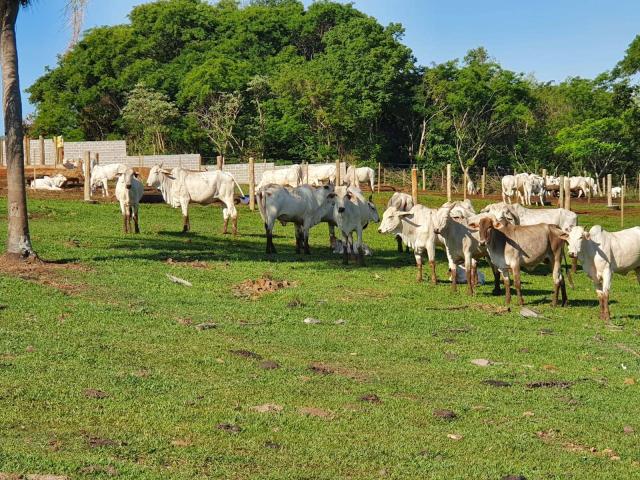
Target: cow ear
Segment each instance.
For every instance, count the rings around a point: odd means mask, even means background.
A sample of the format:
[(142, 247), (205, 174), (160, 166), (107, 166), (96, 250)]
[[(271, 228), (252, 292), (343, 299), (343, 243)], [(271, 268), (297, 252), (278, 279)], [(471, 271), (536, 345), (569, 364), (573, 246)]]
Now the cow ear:
[(503, 227), (504, 225), (499, 221), (492, 221), (492, 224), (493, 228), (498, 229), (504, 228)]
[(586, 231), (583, 234), (584, 239), (589, 240), (590, 240), (590, 233)]
[(411, 215), (413, 214), (410, 212), (398, 212), (397, 215), (398, 217), (402, 217), (406, 216)]
[(329, 185), (325, 185), (322, 187), (326, 190), (328, 190), (329, 189)]
[(346, 196), (350, 201), (353, 197), (353, 196), (351, 192), (347, 192)]
[(473, 222), (468, 224), (468, 227), (474, 230), (478, 230), (479, 228), (479, 224), (475, 222)]
[(139, 177), (139, 173), (134, 171), (133, 174), (133, 176), (137, 178)]
[(327, 198), (335, 198), (336, 196), (336, 194), (335, 193), (331, 193), (329, 194), (328, 194)]
[(560, 235), (560, 238), (563, 240), (568, 241), (569, 239), (569, 235), (568, 233), (563, 231)]

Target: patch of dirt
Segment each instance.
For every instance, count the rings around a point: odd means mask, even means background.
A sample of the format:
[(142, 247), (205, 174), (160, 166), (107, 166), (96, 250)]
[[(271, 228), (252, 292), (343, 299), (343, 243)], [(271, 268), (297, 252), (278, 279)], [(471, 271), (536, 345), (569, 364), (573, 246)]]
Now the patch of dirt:
[(530, 389), (539, 388), (558, 388), (563, 389), (570, 388), (574, 383), (567, 381), (538, 381), (536, 382), (531, 382), (526, 384), (527, 388), (532, 388)]
[(242, 428), (237, 425), (228, 423), (221, 423), (216, 426), (217, 430), (222, 430), (229, 433), (238, 433), (242, 431)]
[(210, 265), (203, 261), (194, 261), (186, 259), (174, 259), (170, 257), (165, 260), (165, 264), (171, 265), (188, 266), (193, 268), (202, 269), (208, 269)]
[(177, 318), (177, 323), (181, 325), (187, 326), (191, 326), (193, 324), (193, 320), (190, 318), (179, 318), (178, 320)]
[(488, 379), (489, 380), (484, 380), (481, 382), (482, 384), (494, 387), (510, 387), (511, 383), (504, 381), (500, 380)]
[(340, 376), (345, 377), (357, 381), (366, 381), (369, 377), (366, 373), (343, 367), (335, 366), (328, 365), (320, 362), (314, 362), (309, 365), (309, 370), (322, 375), (336, 374)]
[(87, 286), (69, 283), (64, 277), (64, 272), (69, 270), (82, 271), (89, 271), (88, 267), (75, 263), (68, 263), (64, 264), (60, 263), (46, 262), (36, 258), (31, 258), (24, 260), (11, 255), (0, 255), (0, 273), (6, 274), (39, 284), (40, 285), (52, 287), (67, 295), (71, 295), (78, 294), (85, 290)]
[(115, 441), (110, 439), (87, 435), (85, 439), (89, 447), (92, 448), (108, 447), (124, 445), (123, 443)]
[(306, 416), (321, 418), (325, 419), (329, 419), (333, 418), (333, 413), (316, 407), (302, 407), (298, 409), (299, 413)]
[(378, 404), (382, 402), (380, 398), (375, 394), (365, 394), (359, 398), (360, 401), (365, 402), (371, 403)]
[(456, 418), (457, 414), (454, 412), (450, 410), (444, 409), (438, 409), (433, 411), (433, 416), (440, 419), (447, 420), (452, 420)]
[(265, 370), (271, 370), (280, 368), (280, 366), (277, 362), (270, 360), (265, 360), (261, 362), (260, 362), (258, 366), (262, 369)]
[(591, 454), (595, 456), (607, 458), (614, 461), (620, 460), (620, 456), (613, 450), (609, 448), (599, 450), (595, 447), (590, 447), (579, 443), (566, 441), (558, 437), (558, 430), (549, 430), (547, 431), (539, 431), (535, 434), (545, 443), (559, 445), (565, 450), (569, 452), (582, 454), (587, 453)]
[(85, 389), (83, 393), (84, 393), (85, 397), (93, 399), (103, 399), (109, 397), (108, 393), (101, 390), (95, 389)]
[(306, 306), (305, 304), (300, 298), (296, 297), (289, 302), (287, 303), (287, 307), (290, 308), (300, 308)]
[(171, 441), (171, 445), (175, 447), (179, 447), (181, 448), (190, 446), (194, 443), (189, 439), (175, 439)]
[(257, 360), (262, 360), (263, 357), (257, 353), (242, 349), (238, 349), (240, 350), (230, 350), (230, 353), (245, 358)]
[(233, 296), (255, 300), (268, 293), (276, 292), (281, 289), (295, 286), (295, 282), (290, 282), (286, 280), (273, 280), (269, 274), (263, 274), (263, 276), (256, 280), (246, 280), (233, 287)]
[(258, 413), (277, 413), (282, 412), (284, 408), (280, 405), (266, 403), (268, 404), (259, 405), (251, 407), (249, 409)]
[(309, 370), (313, 371), (315, 373), (326, 375), (330, 374), (335, 373), (335, 370), (327, 365), (324, 364), (319, 362), (315, 362), (309, 365)]
[(265, 448), (271, 449), (278, 450), (282, 448), (281, 445), (278, 444), (274, 442), (268, 441), (264, 443)]

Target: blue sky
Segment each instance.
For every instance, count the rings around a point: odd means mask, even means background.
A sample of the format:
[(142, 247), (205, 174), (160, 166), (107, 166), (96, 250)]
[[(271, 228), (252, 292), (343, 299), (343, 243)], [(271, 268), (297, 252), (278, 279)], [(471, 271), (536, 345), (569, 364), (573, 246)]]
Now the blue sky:
[[(357, 0), (353, 2), (357, 8), (375, 17), (383, 24), (394, 22), (402, 23), (406, 29), (405, 44), (411, 47), (420, 64), (424, 65), (462, 57), (468, 49), (482, 45), (506, 68), (525, 73), (532, 73), (541, 80), (562, 80), (568, 76), (592, 77), (614, 66), (622, 57), (628, 45), (640, 31), (640, 0)], [(21, 83), (23, 90), (42, 74), (46, 66), (55, 66), (57, 55), (65, 51), (70, 33), (65, 23), (64, 0), (37, 0), (33, 6), (21, 12), (18, 23), (18, 33)], [(145, 3), (145, 0), (90, 0), (85, 23), (86, 28), (126, 22), (128, 13), (134, 5)], [(24, 95), (24, 115), (33, 111)]]

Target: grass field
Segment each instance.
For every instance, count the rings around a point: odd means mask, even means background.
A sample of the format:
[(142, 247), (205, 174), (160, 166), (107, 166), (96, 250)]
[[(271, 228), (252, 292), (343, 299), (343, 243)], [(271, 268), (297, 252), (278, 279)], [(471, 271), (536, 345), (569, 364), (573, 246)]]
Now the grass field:
[[(260, 216), (241, 206), (238, 237), (222, 236), (220, 208), (192, 207), (192, 233), (182, 236), (180, 213), (164, 205), (141, 205), (141, 236), (123, 236), (116, 204), (85, 205), (77, 201), (31, 200), (31, 236), (41, 257), (71, 263), (45, 273), (23, 273), (21, 279), (0, 270), (0, 473), (65, 475), (71, 478), (247, 478), (298, 479), (369, 478), (498, 479), (512, 475), (535, 479), (640, 478), (640, 289), (634, 276), (614, 277), (611, 326), (598, 321), (598, 304), (591, 284), (580, 271), (576, 276), (576, 289), (569, 289), (569, 308), (550, 308), (552, 282), (544, 269), (523, 276), (525, 301), (545, 318), (523, 318), (518, 311), (500, 312), (504, 298), (491, 296), (491, 285), (481, 286), (476, 297), (467, 297), (464, 285), (453, 295), (448, 282), (416, 284), (413, 255), (396, 253), (395, 240), (369, 227), (364, 237), (375, 253), (365, 267), (341, 266), (341, 257), (328, 253), (326, 225), (312, 229), (311, 256), (295, 256), (292, 227), (276, 227), (278, 255), (267, 259)], [(266, 275), (293, 285), (255, 299), (238, 296), (237, 284)], [(592, 206), (593, 215), (581, 215), (579, 223), (617, 229), (620, 221), (601, 206)], [(640, 207), (628, 208), (628, 226), (640, 224)], [(170, 282), (166, 273), (191, 281), (191, 288)], [(439, 251), (438, 275), (445, 279), (444, 255)], [(443, 198), (425, 197), (421, 201), (430, 206), (441, 204)], [(6, 216), (0, 220), (0, 242), (5, 242)], [(492, 364), (483, 368), (470, 361), (487, 358)], [(319, 318), (320, 324), (303, 324), (305, 317)], [(215, 328), (197, 329), (201, 323), (215, 323)], [(377, 201), (382, 207), (389, 195), (378, 195)]]

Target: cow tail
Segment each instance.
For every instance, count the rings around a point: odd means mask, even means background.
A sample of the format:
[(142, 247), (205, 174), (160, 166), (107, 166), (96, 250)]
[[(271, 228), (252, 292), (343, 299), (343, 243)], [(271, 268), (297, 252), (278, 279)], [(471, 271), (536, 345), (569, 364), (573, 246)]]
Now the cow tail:
[(240, 186), (233, 175), (232, 176), (234, 183), (240, 192), (241, 195), (244, 199), (245, 196)]
[(256, 193), (256, 198), (260, 214), (263, 220), (266, 222), (266, 200), (265, 195), (266, 191), (260, 190)]

